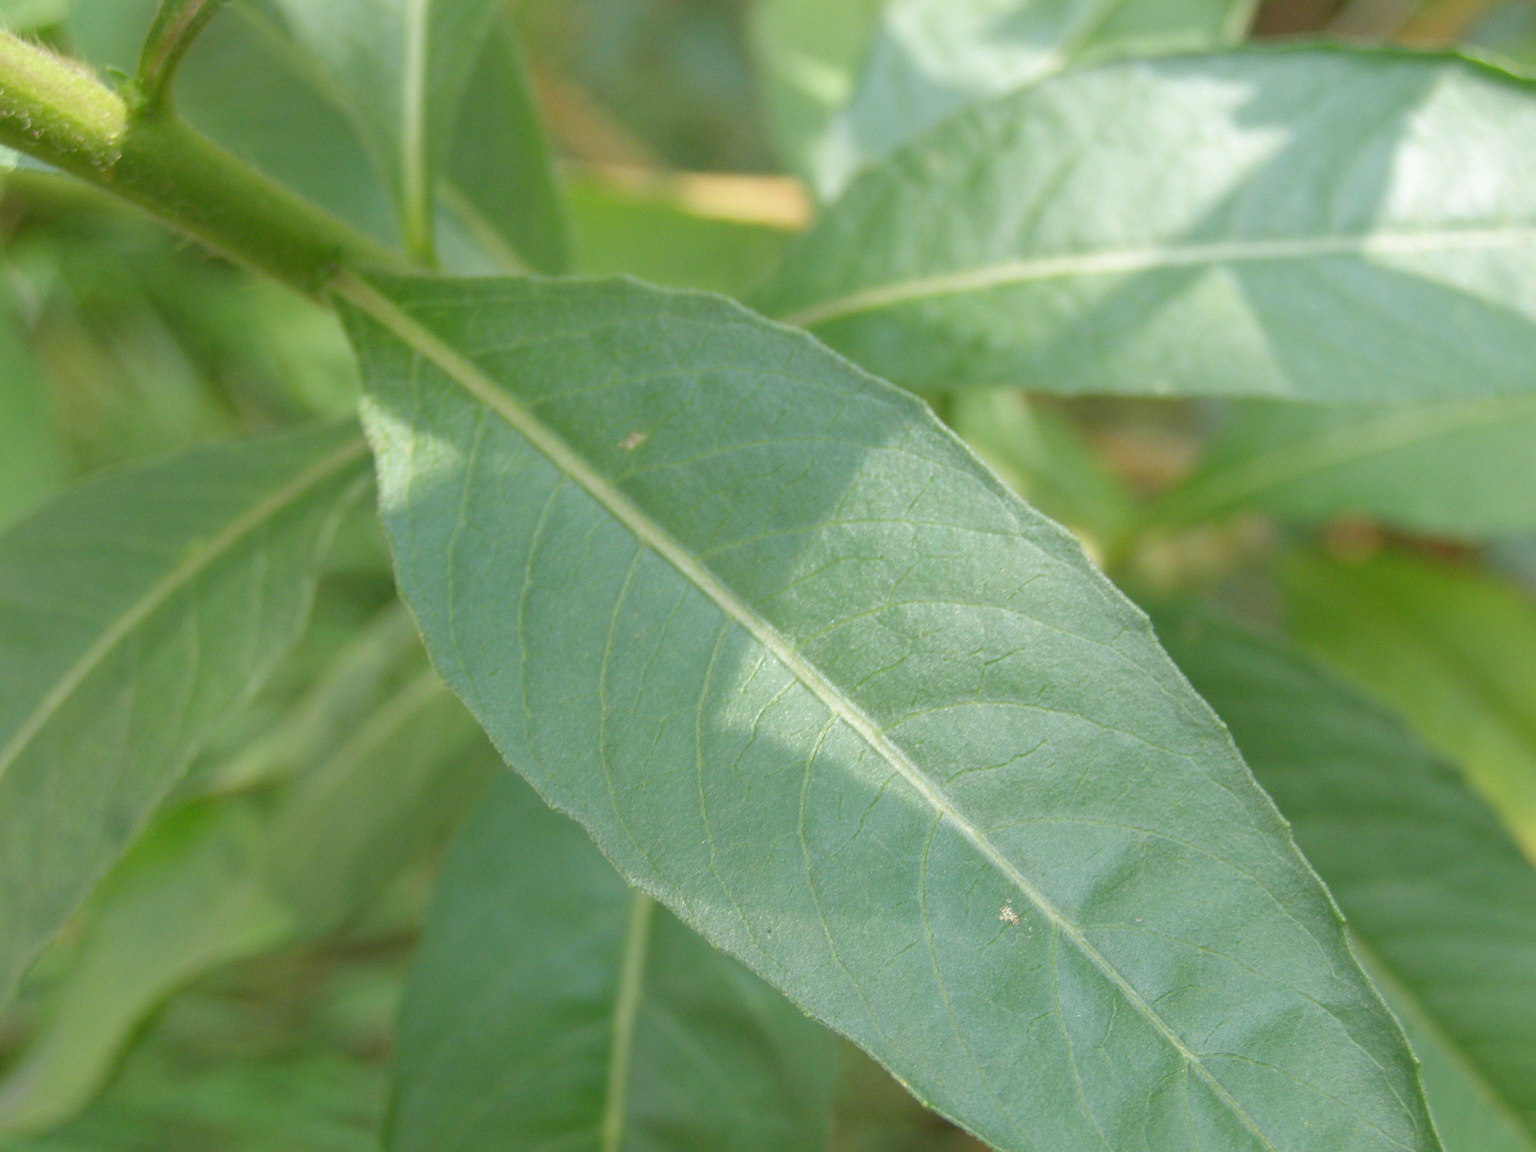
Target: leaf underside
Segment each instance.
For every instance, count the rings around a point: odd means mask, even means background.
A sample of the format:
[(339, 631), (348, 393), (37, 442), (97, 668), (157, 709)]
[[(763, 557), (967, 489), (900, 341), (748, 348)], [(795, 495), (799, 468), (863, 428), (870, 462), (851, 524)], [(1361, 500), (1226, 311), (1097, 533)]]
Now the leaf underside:
[(1091, 567), (1072, 538), (1009, 494), (918, 402), (859, 372), (812, 341), (714, 297), (661, 292), (625, 282), (386, 281), (348, 285), (347, 321), (363, 363), (367, 416), (400, 583), (443, 678), (465, 699), (508, 761), (585, 826), (625, 876), (893, 1069), (921, 1098), (1000, 1148), (1340, 1150), (1436, 1148), (1401, 1034), (1350, 957), (1336, 913), (1222, 729), (1157, 647), (1145, 618)]

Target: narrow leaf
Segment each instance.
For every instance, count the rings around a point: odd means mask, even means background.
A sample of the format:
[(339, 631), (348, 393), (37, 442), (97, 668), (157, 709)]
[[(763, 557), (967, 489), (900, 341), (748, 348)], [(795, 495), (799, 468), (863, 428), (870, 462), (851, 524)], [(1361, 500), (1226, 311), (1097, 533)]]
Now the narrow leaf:
[(1536, 197), (1524, 159), (1536, 150), (1536, 100), (1530, 85), (1482, 65), (1447, 57), (1323, 47), (1261, 50), (1128, 62), (1071, 72), (953, 117), (856, 181), (800, 244), (758, 303), (771, 314), (808, 327), (873, 371), (918, 390), (1001, 383), (1057, 392), (1257, 395), (1335, 402), (1414, 401), (1529, 392), (1536, 339)]
[(1168, 616), (1159, 631), (1181, 668), (1227, 723), (1256, 776), (1292, 823), (1299, 844), (1338, 900), (1360, 947), (1424, 1055), (1430, 1103), (1448, 1152), (1536, 1151), (1536, 1048), (1527, 1039), (1536, 1033), (1536, 873), (1498, 821), (1453, 768), (1433, 756), (1393, 717), (1280, 642), (1260, 638), (1208, 612)]
[(481, 54), (481, 46), (500, 7), (499, 0), (276, 0), (298, 39), (323, 65), (393, 187), (408, 251), (427, 258), (434, 252), (434, 187), (446, 166), (462, 99)]
[(760, 0), (749, 13), (751, 42), (771, 126), (779, 150), (790, 170), (809, 180), (815, 173), (817, 153), (830, 120), (854, 94), (856, 75), (881, 7), (881, 0)]
[(850, 103), (833, 121), (817, 156), (816, 187), (825, 199), (835, 195), (856, 171), (895, 152), (901, 145), (967, 105), (1019, 89), (1068, 68), (1114, 57), (1212, 50), (1237, 44), (1252, 17), (1254, 0), (891, 0), (881, 11)]
[(65, 478), (67, 463), (63, 441), (53, 417), (48, 387), (24, 340), (5, 293), (0, 290), (0, 529), (33, 507)]
[(0, 964), (0, 1002), (9, 997), (22, 971), (139, 830), (189, 760), (231, 710), (248, 698), (303, 627), (317, 558), (342, 498), (360, 479), (364, 448), (352, 428), (331, 429), (193, 452), (167, 463), (99, 478), (66, 492), (0, 538)]
[(477, 726), (435, 674), (424, 666), (396, 690), (382, 695), (364, 722), (306, 771), (280, 802), (269, 836), (269, 868), (275, 887), (299, 913), (308, 931), (331, 931), (366, 911), (393, 878), (428, 846), (445, 838), (475, 799), (494, 760)]
[(1494, 577), (1463, 567), (1385, 553), (1363, 564), (1341, 564), (1318, 557), (1296, 557), (1281, 573), (1293, 631), (1303, 644), (1395, 708), (1425, 740), (1459, 765), (1510, 825), (1532, 858), (1536, 859), (1536, 655), (1536, 607), (1528, 595)]
[(1401, 1034), (1351, 959), (1335, 912), (1220, 727), (1157, 647), (1146, 620), (1090, 565), (1070, 536), (1016, 499), (914, 400), (859, 372), (812, 341), (716, 298), (611, 282), (421, 281), (345, 284), (399, 577), (438, 667), (514, 766), (585, 825), (626, 877), (892, 1068), (923, 1099), (1002, 1149), (1434, 1149)]
[(49, 1129), (78, 1112), (102, 1086), (135, 1031), (161, 1000), (184, 982), (212, 968), (275, 945), (289, 931), (289, 918), (261, 886), (258, 847), (262, 825), (247, 803), (203, 803), (176, 813), (149, 831), (103, 883), (71, 969), (43, 1006), (43, 1023), (0, 1084), (0, 1132), (15, 1134)]
[[(505, 16), (489, 30), (457, 117), (443, 185), (445, 216), (457, 222), (479, 249), (496, 259), (495, 271), (516, 271), (526, 267), (550, 274), (565, 271), (570, 260), (564, 206), (554, 178), (552, 160), (510, 18)], [(448, 264), (465, 264), (463, 257)]]
[(391, 1152), (472, 1152), (556, 1146), (630, 1152), (685, 1148), (692, 1152), (818, 1152), (826, 1146), (836, 1054), (831, 1038), (772, 989), (623, 882), (577, 825), (549, 810), (528, 787), (503, 770), (450, 851), (402, 1010), (398, 1080), (388, 1142)]
[(1342, 513), (1363, 513), (1413, 531), (1472, 538), (1536, 530), (1536, 394), (1400, 407), (1317, 406), (1265, 401), (1245, 401), (1213, 442), (1198, 472), (1164, 498), (1152, 513), (1160, 522), (1184, 524), (1254, 508), (1309, 522)]

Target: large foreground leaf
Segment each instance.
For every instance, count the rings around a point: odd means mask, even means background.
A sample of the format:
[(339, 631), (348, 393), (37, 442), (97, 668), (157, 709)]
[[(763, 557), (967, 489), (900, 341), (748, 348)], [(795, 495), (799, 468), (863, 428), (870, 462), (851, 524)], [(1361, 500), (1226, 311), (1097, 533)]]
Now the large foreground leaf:
[(342, 497), (359, 479), (365, 447), (350, 426), (194, 452), (171, 462), (100, 478), (63, 494), (0, 538), (0, 1004), (9, 997), (21, 972), (137, 832), (185, 765), (231, 710), (250, 696), (303, 627), (318, 555)]
[(6, 527), (20, 515), (31, 508), (61, 482), (66, 473), (67, 461), (63, 442), (51, 410), (51, 399), (45, 378), (33, 360), (16, 319), (7, 293), (0, 289), (0, 528)]
[(1181, 667), (1229, 725), (1250, 766), (1292, 823), (1299, 843), (1337, 898), (1384, 991), (1409, 1029), (1424, 1066), (1432, 1110), (1448, 1152), (1532, 1152), (1536, 1147), (1536, 1014), (1536, 873), (1495, 817), (1451, 767), (1435, 758), (1392, 717), (1278, 642), (1263, 640), (1211, 615), (1172, 617), (1161, 633)]
[(1165, 523), (1188, 523), (1253, 507), (1307, 521), (1346, 512), (1365, 513), (1407, 529), (1465, 537), (1510, 534), (1536, 529), (1536, 393), (1526, 395), (1397, 407), (1318, 406), (1276, 401), (1248, 401), (1239, 406), (1231, 423), (1216, 437), (1199, 471), (1162, 501), (1154, 514)]
[(1536, 89), (1490, 68), (1447, 57), (1310, 47), (1119, 63), (1069, 73), (952, 118), (858, 180), (803, 241), (759, 303), (770, 313), (809, 327), (875, 372), (917, 388), (1006, 383), (1059, 392), (1247, 394), (1334, 401), (1413, 400), (1529, 391), (1536, 338)]
[(719, 299), (614, 282), (349, 281), (343, 289), (365, 374), (367, 424), (380, 461), (381, 503), (401, 582), (437, 665), (515, 767), (584, 824), (625, 876), (891, 1067), (922, 1098), (1003, 1149), (1370, 1151), (1435, 1148), (1400, 1032), (1350, 958), (1335, 911), (1220, 726), (1156, 646), (1145, 618), (1096, 572), (1066, 533), (1015, 498), (913, 399), (859, 372), (814, 342)]
[(624, 1152), (818, 1152), (826, 1147), (836, 1063), (833, 1039), (774, 990), (623, 882), (576, 824), (550, 811), (527, 786), (503, 770), (449, 856), (402, 1011), (399, 1072), (388, 1145), (395, 1152), (482, 1152), (559, 1147)]
[(1536, 606), (1522, 590), (1475, 569), (1386, 553), (1362, 564), (1341, 564), (1319, 556), (1296, 557), (1281, 570), (1293, 630), (1302, 643), (1394, 707), (1425, 740), (1459, 765), (1511, 826), (1533, 860), (1536, 856)]
[(847, 107), (834, 119), (817, 157), (816, 183), (823, 196), (835, 194), (855, 171), (894, 152), (899, 146), (966, 105), (1035, 83), (1065, 68), (1111, 57), (1217, 49), (1237, 43), (1252, 16), (1253, 0), (892, 0), (881, 10), (854, 93)]

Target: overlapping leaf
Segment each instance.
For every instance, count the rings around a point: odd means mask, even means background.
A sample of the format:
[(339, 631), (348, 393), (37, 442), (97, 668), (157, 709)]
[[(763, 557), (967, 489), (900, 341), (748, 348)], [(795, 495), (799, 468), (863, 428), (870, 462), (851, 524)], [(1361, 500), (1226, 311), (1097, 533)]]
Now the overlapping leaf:
[(1363, 513), (1411, 530), (1465, 537), (1520, 533), (1536, 528), (1536, 394), (1398, 407), (1320, 406), (1261, 401), (1245, 402), (1217, 437), (1199, 471), (1183, 485), (1167, 495), (1154, 514), (1164, 522), (1188, 523), (1252, 508), (1310, 521), (1341, 513)]
[(1112, 57), (1215, 49), (1231, 46), (1240, 38), (1252, 16), (1253, 0), (892, 0), (881, 9), (850, 103), (834, 120), (817, 154), (816, 183), (823, 195), (834, 195), (860, 168), (890, 155), (901, 145), (965, 106), (1021, 88), (1067, 68)]
[(393, 1152), (473, 1152), (558, 1146), (620, 1152), (820, 1152), (826, 1145), (836, 1059), (831, 1037), (738, 963), (715, 950), (644, 895), (627, 887), (576, 824), (550, 811), (526, 785), (503, 771), (451, 850), (403, 1007), (398, 1080), (388, 1142)]
[(329, 428), (281, 438), (193, 452), (168, 463), (100, 478), (63, 494), (0, 538), (0, 1000), (8, 998), (25, 967), (141, 827), (187, 762), (233, 708), (248, 697), (303, 627), (318, 556), (343, 496), (359, 481), (364, 449), (353, 428)]
[(1415, 1039), (1438, 1128), (1449, 1152), (1529, 1152), (1536, 1147), (1536, 1049), (1527, 1040), (1536, 1033), (1536, 873), (1494, 815), (1474, 796), (1459, 773), (1433, 756), (1390, 715), (1277, 641), (1262, 640), (1211, 614), (1195, 612), (1169, 616), (1161, 633), (1181, 667), (1229, 725), (1250, 766), (1293, 825), (1298, 842), (1334, 893), (1373, 972)]
[(1060, 529), (1018, 501), (915, 401), (857, 371), (812, 341), (718, 299), (613, 283), (351, 281), (343, 289), (367, 387), (366, 410), (399, 577), (438, 667), (514, 765), (585, 825), (627, 877), (891, 1067), (921, 1097), (1002, 1149), (1108, 1147), (1120, 1152), (1205, 1148), (1347, 1152), (1435, 1148), (1401, 1034), (1350, 958), (1335, 912), (1218, 724), (1157, 647), (1148, 626)]
[(1536, 860), (1536, 659), (1536, 607), (1525, 592), (1472, 567), (1441, 564), (1404, 555), (1384, 554), (1362, 564), (1341, 564), (1316, 556), (1296, 557), (1280, 571), (1293, 628), (1302, 643), (1394, 707), (1424, 739), (1461, 767), (1511, 826), (1531, 857)]
[(1011, 383), (1045, 391), (1273, 396), (1332, 402), (1419, 401), (1529, 392), (1536, 345), (1536, 247), (1536, 95), (1530, 85), (1484, 66), (1441, 56), (1309, 47), (1118, 63), (1074, 71), (953, 117), (856, 181), (808, 235), (758, 300), (763, 310), (811, 329), (870, 369), (911, 388)]

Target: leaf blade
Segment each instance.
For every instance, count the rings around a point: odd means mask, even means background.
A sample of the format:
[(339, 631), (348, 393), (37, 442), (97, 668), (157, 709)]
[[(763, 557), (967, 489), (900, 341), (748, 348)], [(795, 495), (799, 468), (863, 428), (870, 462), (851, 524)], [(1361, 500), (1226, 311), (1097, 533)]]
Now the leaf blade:
[[(393, 1152), (433, 1149), (490, 1149), (560, 1140), (612, 1151), (684, 1146), (706, 1152), (784, 1149), (812, 1152), (826, 1143), (834, 1060), (831, 1037), (734, 961), (714, 950), (643, 895), (628, 888), (574, 823), (546, 808), (526, 785), (502, 771), (451, 848), (402, 1011), (401, 1061), (388, 1145)], [(584, 1021), (580, 1029), (562, 1028), (574, 1015)], [(561, 1054), (557, 1063), (537, 1058), (553, 1050)]]
[[(916, 390), (1002, 383), (1064, 393), (1219, 394), (1361, 403), (1466, 398), (1529, 391), (1523, 365), (1536, 347), (1536, 289), (1524, 274), (1536, 233), (1520, 157), (1536, 134), (1536, 107), (1526, 83), (1469, 61), (1385, 51), (1285, 47), (1118, 63), (1067, 73), (951, 119), (860, 179), (807, 236), (757, 300), (763, 311), (810, 328), (869, 369)], [(1470, 155), (1462, 125), (1470, 120), (1491, 125), (1509, 147)], [(1473, 171), (1481, 193), (1472, 201), (1456, 193)]]
[[(348, 429), (332, 429), (212, 450), (80, 486), (49, 504), (0, 539), (0, 626), (6, 630), (0, 654), (0, 831), (9, 851), (0, 860), (0, 994), (8, 998), (25, 967), (144, 821), (177, 774), (230, 708), (248, 696), (299, 632), (306, 614), (315, 560), (326, 539), (333, 511), (358, 479), (365, 446)], [(209, 653), (199, 639), (203, 612), (222, 613), (221, 644)], [(166, 706), (172, 721), (159, 727), (148, 710)], [(106, 588), (92, 587), (103, 564), (113, 572)], [(140, 537), (131, 531), (140, 516), (156, 527)]]
[(1413, 1018), (1420, 1044), (1435, 1050), (1427, 1085), (1447, 1148), (1474, 1150), (1497, 1140), (1521, 1149), (1536, 1148), (1536, 1054), (1509, 1039), (1536, 1030), (1536, 872), (1505, 830), (1454, 769), (1421, 746), (1396, 719), (1276, 640), (1260, 637), (1207, 611), (1167, 615), (1162, 631), (1181, 666), (1231, 726), (1255, 773), (1294, 824), (1298, 842), (1328, 882), (1371, 960), (1369, 971), (1385, 973), (1393, 1004)]
[(1036, 83), (1060, 71), (1116, 57), (1214, 50), (1236, 44), (1250, 20), (1255, 6), (1250, 0), (1064, 0), (1042, 3), (1037, 0), (895, 0), (881, 9), (852, 98), (834, 119), (818, 153), (815, 184), (824, 200), (833, 197), (857, 171), (894, 153), (901, 145), (965, 106)]
[[(381, 503), (402, 582), (436, 664), (512, 763), (587, 827), (631, 880), (889, 1065), (941, 1110), (1005, 1149), (1096, 1140), (1106, 1127), (1124, 1148), (1188, 1145), (1186, 1099), (1198, 1128), (1234, 1148), (1306, 1147), (1276, 1086), (1244, 1060), (1204, 1055), (1190, 1028), (1200, 1006), (1163, 998), (1171, 971), (1103, 924), (1131, 914), (1096, 865), (1051, 867), (1051, 852), (1068, 862), (1145, 851), (1180, 859), (1145, 871), (1169, 892), (1139, 906), (1175, 940), (1205, 940), (1185, 956), (1211, 985), (1212, 906), (1178, 894), (1182, 875), (1238, 851), (1255, 901), (1292, 909), (1264, 926), (1297, 945), (1284, 987), (1317, 947), (1339, 959), (1306, 1002), (1307, 1068), (1326, 1067), (1350, 1106), (1332, 1098), (1307, 1117), (1341, 1147), (1434, 1146), (1390, 1021), (1358, 975), (1325, 989), (1349, 964), (1332, 910), (1208, 714), (1149, 642), (1146, 623), (1089, 566), (1071, 538), (1017, 502), (916, 404), (797, 335), (716, 299), (619, 284), (380, 282), (344, 288), (368, 387), (367, 423), (380, 459)], [(1199, 795), (1231, 816), (1195, 834), (1165, 797), (1145, 796), (1168, 835), (1128, 848), (1148, 831), (1105, 820), (1104, 795), (1069, 796), (1086, 763), (1139, 765), (1165, 755), (1223, 782)], [(1018, 819), (998, 778), (1028, 788), (1015, 763), (1036, 755), (1037, 801), (1055, 814), (1043, 824)], [(889, 530), (943, 552), (903, 577), (886, 569)], [(924, 641), (910, 669), (880, 637), (906, 613)], [(1218, 976), (1239, 985), (1269, 962), (1256, 953)], [(868, 582), (828, 582), (827, 571), (854, 564)], [(1016, 1011), (1045, 1024), (1022, 1038), (1007, 1023)], [(1079, 1059), (1098, 1071), (1072, 1087)], [(1190, 845), (1214, 833), (1215, 855)], [(1000, 695), (973, 695), (991, 677)]]

